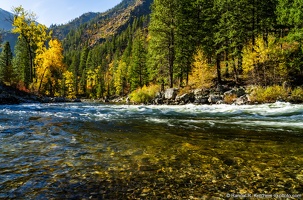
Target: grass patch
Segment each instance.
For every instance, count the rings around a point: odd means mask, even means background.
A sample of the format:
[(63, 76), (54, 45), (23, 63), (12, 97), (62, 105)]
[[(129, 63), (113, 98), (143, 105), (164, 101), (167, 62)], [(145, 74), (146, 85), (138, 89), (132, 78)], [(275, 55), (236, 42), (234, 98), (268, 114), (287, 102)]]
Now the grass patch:
[(291, 92), (290, 101), (297, 103), (302, 103), (303, 101), (303, 89), (302, 87), (298, 87), (296, 88)]
[(284, 87), (277, 85), (273, 85), (275, 86), (264, 87), (258, 86), (251, 88), (250, 97), (251, 102), (256, 103), (273, 103), (279, 100), (282, 101), (287, 101), (289, 96), (290, 90), (288, 89), (282, 88)]
[(156, 96), (159, 91), (160, 91), (160, 87), (157, 85), (150, 85), (149, 87), (145, 86), (136, 90), (130, 94), (130, 100), (135, 103), (142, 103), (147, 104), (151, 102)]

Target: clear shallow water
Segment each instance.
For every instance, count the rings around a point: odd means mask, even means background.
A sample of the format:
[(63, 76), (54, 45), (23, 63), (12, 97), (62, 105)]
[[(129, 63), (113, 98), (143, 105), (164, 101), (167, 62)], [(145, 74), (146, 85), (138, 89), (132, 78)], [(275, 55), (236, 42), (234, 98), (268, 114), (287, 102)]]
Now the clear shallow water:
[(294, 194), (303, 194), (303, 105), (294, 105), (286, 103), (280, 103), (250, 106), (239, 106), (225, 105), (203, 106), (188, 105), (184, 106), (138, 106), (91, 104), (77, 103), (79, 104), (32, 104), (0, 106), (0, 198), (33, 199), (88, 199), (92, 198), (101, 199), (168, 198), (201, 198), (213, 196), (226, 198), (226, 194), (273, 194), (277, 193)]

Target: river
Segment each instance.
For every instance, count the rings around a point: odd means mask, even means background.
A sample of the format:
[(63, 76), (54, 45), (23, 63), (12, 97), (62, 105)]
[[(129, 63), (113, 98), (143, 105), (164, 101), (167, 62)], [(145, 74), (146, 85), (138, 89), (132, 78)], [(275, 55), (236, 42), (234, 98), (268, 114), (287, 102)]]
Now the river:
[(62, 104), (36, 104), (0, 105), (0, 199), (164, 199), (206, 199), (210, 197), (217, 197), (223, 199), (231, 195), (273, 195), (278, 194), (303, 195), (303, 106), (284, 103), (239, 106), (227, 105), (211, 105), (157, 106), (111, 105), (87, 103), (64, 103)]

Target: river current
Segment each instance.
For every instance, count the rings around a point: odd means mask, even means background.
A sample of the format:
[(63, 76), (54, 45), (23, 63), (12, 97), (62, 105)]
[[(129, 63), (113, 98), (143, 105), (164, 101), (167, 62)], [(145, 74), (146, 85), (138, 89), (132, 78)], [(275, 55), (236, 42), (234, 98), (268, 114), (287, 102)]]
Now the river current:
[(68, 103), (64, 104), (36, 104), (0, 105), (0, 199), (183, 199), (199, 199), (217, 197), (224, 199), (233, 195), (291, 195), (296, 198), (303, 194), (303, 105), (296, 105), (285, 103), (240, 106), (228, 105), (192, 105), (176, 106), (112, 105), (88, 103)]

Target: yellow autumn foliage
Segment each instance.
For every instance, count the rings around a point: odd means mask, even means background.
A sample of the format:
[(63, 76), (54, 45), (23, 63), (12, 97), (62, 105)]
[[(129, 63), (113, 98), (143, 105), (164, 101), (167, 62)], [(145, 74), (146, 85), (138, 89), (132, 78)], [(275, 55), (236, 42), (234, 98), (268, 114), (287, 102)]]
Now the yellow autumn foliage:
[(208, 64), (206, 57), (204, 55), (202, 50), (200, 48), (200, 51), (199, 49), (194, 57), (194, 61), (193, 65), (192, 72), (189, 77), (189, 85), (195, 88), (204, 87), (210, 87), (212, 84), (213, 79), (217, 78), (216, 77), (216, 74), (215, 67)]
[(63, 73), (65, 70), (65, 66), (63, 63), (63, 49), (61, 44), (59, 40), (55, 39), (53, 39), (49, 41), (49, 48), (37, 54), (35, 61), (36, 67), (35, 71), (36, 73), (36, 80), (34, 86), (35, 90), (39, 93), (41, 93), (41, 92), (45, 94), (50, 95), (54, 94), (57, 91), (55, 91), (58, 86), (58, 80), (63, 77), (61, 77)]
[(119, 95), (124, 92), (123, 90), (124, 88), (127, 75), (128, 71), (128, 67), (126, 63), (127, 62), (125, 62), (121, 60), (119, 63), (118, 68), (115, 70), (114, 75), (114, 86), (116, 90), (116, 94)]
[(256, 37), (255, 45), (249, 44), (244, 48), (243, 53), (243, 73), (244, 77), (248, 82), (259, 85), (271, 85), (280, 84), (284, 81), (287, 74), (287, 70), (284, 64), (283, 53), (283, 48), (281, 48), (281, 43), (272, 35), (268, 35), (266, 41), (262, 36)]
[(64, 96), (65, 96), (72, 99), (75, 98), (76, 98), (76, 92), (74, 86), (75, 83), (74, 82), (75, 78), (74, 80), (74, 74), (72, 72), (68, 71), (67, 71), (63, 73), (63, 81), (60, 83), (64, 85), (62, 86), (64, 91), (63, 90)]
[(158, 85), (151, 85), (149, 86), (143, 86), (143, 87), (138, 89), (134, 91), (130, 94), (130, 100), (135, 103), (143, 103), (145, 104), (150, 103), (151, 100), (154, 99), (157, 94), (160, 90), (160, 86)]

